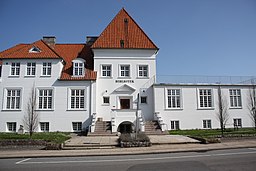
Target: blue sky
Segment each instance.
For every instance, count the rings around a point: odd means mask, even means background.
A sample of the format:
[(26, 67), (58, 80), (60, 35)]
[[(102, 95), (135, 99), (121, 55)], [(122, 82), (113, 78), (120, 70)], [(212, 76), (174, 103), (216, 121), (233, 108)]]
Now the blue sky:
[(0, 0), (0, 52), (19, 43), (30, 43), (40, 39), (44, 36), (49, 35), (57, 36), (57, 43), (84, 43), (86, 35), (95, 36), (100, 34), (123, 6), (133, 18), (160, 49), (157, 58), (157, 75), (196, 75), (227, 76), (231, 75), (240, 76), (247, 76), (256, 75), (256, 0), (92, 0), (4, 0)]

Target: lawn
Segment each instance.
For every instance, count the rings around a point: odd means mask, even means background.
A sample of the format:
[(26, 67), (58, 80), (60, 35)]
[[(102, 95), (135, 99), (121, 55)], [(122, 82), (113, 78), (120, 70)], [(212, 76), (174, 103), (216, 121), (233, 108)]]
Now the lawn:
[[(221, 130), (219, 129), (210, 129), (204, 130), (199, 129), (196, 129), (192, 130), (172, 130), (168, 132), (172, 135), (182, 135), (196, 137), (210, 138), (213, 137), (221, 137)], [(225, 130), (224, 135), (225, 136), (243, 136), (256, 135), (256, 130), (253, 128), (240, 128), (237, 130), (231, 129), (233, 128), (229, 128)]]
[[(46, 133), (34, 133), (31, 138), (31, 139), (36, 140), (43, 140), (55, 143), (62, 143), (69, 139), (70, 138), (69, 133), (55, 132), (50, 132)], [(6, 140), (29, 139), (29, 134), (25, 134), (9, 133), (0, 133), (0, 140)]]

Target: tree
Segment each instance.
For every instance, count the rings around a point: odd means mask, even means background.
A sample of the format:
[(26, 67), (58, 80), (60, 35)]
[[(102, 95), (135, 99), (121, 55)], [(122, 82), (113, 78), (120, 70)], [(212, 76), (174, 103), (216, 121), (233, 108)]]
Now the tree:
[(36, 94), (34, 86), (33, 86), (30, 93), (26, 108), (26, 115), (25, 113), (23, 121), (24, 123), (25, 129), (29, 131), (30, 139), (32, 135), (36, 130), (38, 126), (39, 122), (39, 116), (37, 111), (36, 110), (36, 105), (37, 107), (36, 100)]
[(227, 108), (227, 101), (225, 97), (222, 92), (221, 87), (220, 85), (218, 88), (218, 105), (217, 118), (220, 124), (222, 138), (224, 135), (224, 133), (225, 127), (229, 118), (229, 116)]
[(254, 83), (254, 81), (253, 79), (251, 85), (252, 83), (252, 85), (249, 91), (248, 103), (248, 107), (251, 120), (252, 119), (254, 125), (255, 131), (256, 129), (256, 93), (255, 95), (256, 91), (256, 87)]

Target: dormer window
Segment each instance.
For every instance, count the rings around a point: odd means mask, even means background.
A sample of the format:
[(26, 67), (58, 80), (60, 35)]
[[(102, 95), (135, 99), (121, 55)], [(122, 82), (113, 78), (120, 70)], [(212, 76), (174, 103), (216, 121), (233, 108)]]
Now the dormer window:
[(84, 66), (85, 60), (80, 58), (78, 58), (72, 61), (73, 65), (73, 76), (79, 77), (84, 76), (85, 72), (85, 68)]
[(42, 51), (37, 47), (33, 46), (29, 51), (29, 53), (38, 53)]

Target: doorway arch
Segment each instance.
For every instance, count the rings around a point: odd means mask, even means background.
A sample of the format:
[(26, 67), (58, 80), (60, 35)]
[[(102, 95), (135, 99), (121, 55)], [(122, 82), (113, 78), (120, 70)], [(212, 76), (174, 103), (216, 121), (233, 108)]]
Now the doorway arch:
[(123, 134), (124, 133), (132, 133), (134, 129), (134, 124), (132, 122), (128, 121), (123, 121), (125, 122), (120, 123), (118, 127), (117, 131)]

